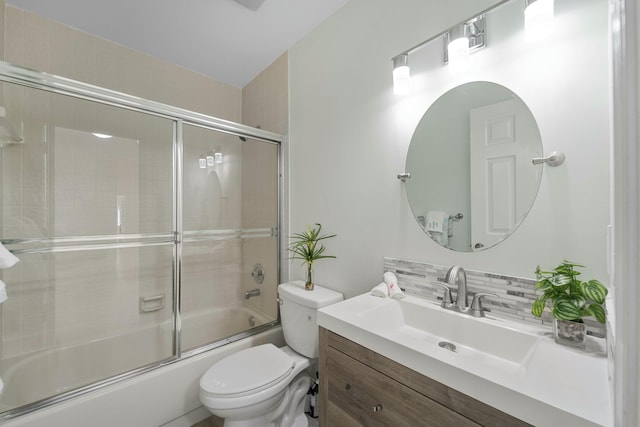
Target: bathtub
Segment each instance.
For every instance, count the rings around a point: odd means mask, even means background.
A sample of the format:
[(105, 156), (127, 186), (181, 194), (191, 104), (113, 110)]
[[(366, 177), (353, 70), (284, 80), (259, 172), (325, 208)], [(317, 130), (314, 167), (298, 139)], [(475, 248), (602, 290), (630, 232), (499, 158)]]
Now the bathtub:
[[(164, 425), (171, 427), (190, 426), (209, 414), (201, 407), (198, 396), (200, 376), (217, 360), (242, 349), (269, 342), (279, 346), (285, 345), (279, 325), (201, 353), (170, 362), (158, 368), (131, 377), (25, 415), (19, 416), (3, 424), (9, 426), (50, 427), (75, 426), (110, 427), (114, 426), (153, 427)], [(5, 384), (0, 400), (0, 407), (3, 411), (84, 385), (119, 373), (134, 366), (143, 366), (151, 361), (166, 358), (171, 351), (172, 342), (170, 333), (171, 325), (167, 323), (155, 328), (66, 348), (50, 350), (34, 354), (15, 363), (3, 363), (0, 374)], [(245, 307), (213, 309), (184, 317), (182, 321), (182, 344), (185, 349), (193, 348), (196, 344), (233, 335), (249, 329), (249, 321), (257, 328), (269, 321), (264, 316)], [(128, 348), (126, 360), (121, 357), (112, 357), (109, 352), (117, 346)]]

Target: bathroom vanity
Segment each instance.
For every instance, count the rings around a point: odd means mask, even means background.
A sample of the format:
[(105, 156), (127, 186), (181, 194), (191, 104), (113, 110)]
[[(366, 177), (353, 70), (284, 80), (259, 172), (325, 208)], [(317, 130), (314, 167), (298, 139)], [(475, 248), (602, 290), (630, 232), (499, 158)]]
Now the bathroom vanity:
[(519, 323), (489, 315), (484, 318), (477, 318), (443, 309), (435, 302), (410, 295), (400, 300), (374, 297), (367, 293), (318, 310), (320, 333), (319, 373), (320, 377), (320, 421), (322, 426), (489, 426), (560, 425), (567, 427), (613, 426), (608, 378), (607, 359), (600, 341), (593, 339), (589, 341), (587, 351), (580, 351), (555, 344), (549, 327)]
[(529, 424), (444, 385), (326, 329), (320, 327), (320, 424), (325, 427), (358, 425), (373, 426), (478, 426), (482, 425), (525, 426)]

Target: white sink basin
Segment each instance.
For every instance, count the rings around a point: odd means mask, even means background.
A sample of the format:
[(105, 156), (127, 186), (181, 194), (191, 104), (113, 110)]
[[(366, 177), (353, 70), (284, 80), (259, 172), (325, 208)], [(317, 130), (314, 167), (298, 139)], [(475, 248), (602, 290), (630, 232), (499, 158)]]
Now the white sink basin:
[[(382, 335), (399, 338), (403, 336), (410, 339), (418, 339), (441, 348), (461, 354), (481, 353), (502, 359), (520, 366), (525, 365), (538, 341), (538, 337), (509, 327), (505, 322), (494, 318), (478, 318), (444, 309), (438, 305), (415, 298), (407, 298), (400, 300), (388, 300), (383, 304), (359, 313), (358, 316), (370, 326), (371, 330)], [(450, 346), (445, 344), (454, 344), (455, 350)]]

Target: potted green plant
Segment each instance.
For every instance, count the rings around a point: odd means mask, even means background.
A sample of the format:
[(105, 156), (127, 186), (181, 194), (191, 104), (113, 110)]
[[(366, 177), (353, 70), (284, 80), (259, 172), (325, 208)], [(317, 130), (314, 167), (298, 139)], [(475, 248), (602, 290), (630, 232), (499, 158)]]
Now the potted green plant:
[(291, 259), (298, 259), (303, 261), (302, 264), (307, 266), (305, 289), (309, 290), (313, 290), (314, 286), (312, 274), (312, 269), (313, 263), (319, 259), (326, 258), (336, 258), (333, 256), (324, 254), (325, 248), (323, 244), (318, 242), (330, 238), (337, 236), (335, 234), (331, 235), (321, 235), (321, 224), (316, 223), (314, 228), (308, 225), (306, 231), (301, 233), (295, 233), (290, 237), (291, 241), (287, 249), (292, 253)]
[(575, 269), (585, 266), (565, 260), (552, 271), (544, 271), (538, 266), (535, 272), (536, 276), (536, 288), (542, 290), (543, 294), (538, 297), (532, 307), (531, 311), (534, 316), (541, 317), (549, 301), (554, 323), (554, 335), (556, 342), (567, 345), (584, 348), (586, 341), (586, 327), (582, 319), (592, 315), (599, 323), (606, 323), (606, 313), (603, 305), (608, 292), (607, 288), (600, 282), (594, 279), (582, 282), (578, 277), (581, 273)]

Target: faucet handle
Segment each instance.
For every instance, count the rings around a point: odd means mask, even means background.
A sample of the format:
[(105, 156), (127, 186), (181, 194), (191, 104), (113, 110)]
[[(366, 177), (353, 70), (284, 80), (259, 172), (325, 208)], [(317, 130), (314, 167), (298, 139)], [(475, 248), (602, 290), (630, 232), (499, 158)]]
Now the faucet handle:
[(433, 285), (435, 285), (439, 286), (443, 288), (444, 292), (442, 303), (443, 307), (446, 304), (453, 304), (453, 300), (450, 287), (446, 285), (439, 282), (432, 282)]
[(493, 293), (489, 293), (479, 292), (474, 295), (470, 308), (471, 314), (476, 317), (484, 317), (484, 309), (481, 302), (481, 298), (485, 296), (492, 296), (498, 298), (499, 296)]

